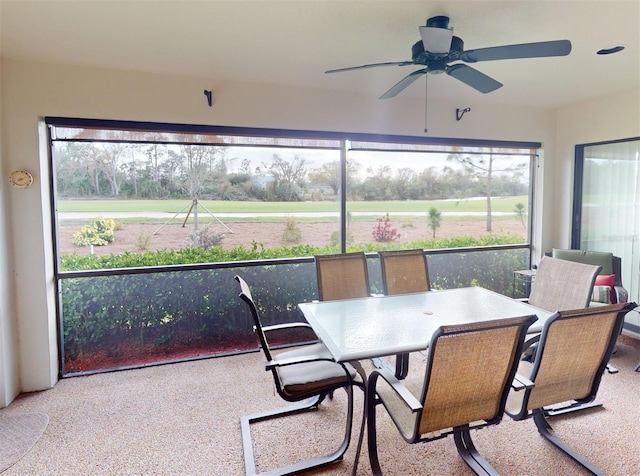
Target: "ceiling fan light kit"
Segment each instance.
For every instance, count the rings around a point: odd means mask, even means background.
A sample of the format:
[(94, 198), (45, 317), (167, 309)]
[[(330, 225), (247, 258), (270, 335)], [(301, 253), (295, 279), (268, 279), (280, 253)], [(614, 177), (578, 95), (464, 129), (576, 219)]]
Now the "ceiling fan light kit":
[[(407, 75), (381, 96), (380, 100), (394, 97), (420, 77), (427, 74), (440, 74), (445, 73), (484, 94), (494, 91), (502, 87), (501, 83), (465, 63), (475, 63), (495, 60), (565, 56), (571, 52), (571, 42), (567, 40), (560, 40), (491, 47), (464, 51), (464, 43), (462, 39), (453, 35), (453, 29), (449, 27), (449, 18), (445, 16), (436, 16), (428, 19), (425, 26), (418, 27), (422, 39), (412, 46), (412, 61), (389, 62), (379, 63), (329, 70), (325, 73), (336, 73), (383, 66), (421, 66), (422, 68)], [(464, 63), (449, 64), (460, 60)]]
[(419, 28), (421, 37), (422, 49), (424, 52), (436, 55), (441, 55), (445, 58), (448, 53), (452, 42), (453, 32), (452, 30), (439, 28), (429, 27), (424, 26)]

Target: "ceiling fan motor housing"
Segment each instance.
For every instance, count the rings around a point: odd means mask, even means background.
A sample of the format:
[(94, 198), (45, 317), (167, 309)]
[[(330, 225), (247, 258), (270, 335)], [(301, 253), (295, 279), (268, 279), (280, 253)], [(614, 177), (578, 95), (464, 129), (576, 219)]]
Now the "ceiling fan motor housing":
[(452, 36), (451, 46), (449, 52), (445, 54), (435, 54), (425, 51), (424, 45), (422, 40), (415, 43), (412, 48), (412, 59), (415, 63), (430, 66), (432, 62), (436, 62), (443, 61), (445, 64), (449, 62), (459, 60), (464, 50), (464, 43), (462, 39), (456, 36)]
[(428, 27), (441, 28), (445, 29), (449, 28), (449, 17), (445, 16), (435, 16), (428, 19), (427, 18), (426, 25)]

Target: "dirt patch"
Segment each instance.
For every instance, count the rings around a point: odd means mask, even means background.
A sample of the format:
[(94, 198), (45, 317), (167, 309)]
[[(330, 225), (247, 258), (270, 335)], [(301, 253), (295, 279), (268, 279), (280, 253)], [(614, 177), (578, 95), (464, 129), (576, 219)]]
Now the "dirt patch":
[[(241, 245), (249, 249), (254, 241), (268, 248), (291, 245), (301, 243), (316, 246), (325, 246), (331, 244), (331, 234), (338, 229), (338, 225), (331, 223), (300, 223), (299, 227), (302, 237), (298, 243), (288, 242), (282, 238), (286, 226), (282, 223), (246, 223), (240, 222), (226, 225), (234, 232), (230, 233), (223, 225), (215, 224), (209, 225), (212, 231), (225, 234), (221, 245), (228, 249)], [(171, 224), (164, 226), (156, 224), (124, 224), (116, 233), (115, 241), (104, 246), (94, 246), (95, 255), (152, 250), (185, 248), (191, 242), (190, 235), (193, 230), (193, 225)], [(469, 236), (478, 237), (489, 234), (484, 220), (444, 220), (436, 232), (436, 239), (460, 236)], [(426, 220), (416, 220), (411, 222), (393, 224), (400, 236), (395, 242), (404, 243), (433, 237), (433, 232), (429, 229)], [(80, 229), (80, 225), (62, 225), (60, 229), (59, 247), (62, 254), (77, 253), (81, 255), (91, 253), (88, 246), (80, 247), (73, 245), (73, 234)], [(526, 239), (526, 229), (518, 219), (501, 219), (494, 220), (492, 228), (494, 234), (516, 233)], [(377, 223), (373, 222), (355, 222), (349, 227), (355, 243), (369, 243), (373, 241), (373, 230)]]
[[(289, 242), (283, 239), (285, 224), (275, 222), (247, 223), (239, 222), (228, 224), (233, 234), (219, 224), (211, 224), (211, 231), (225, 234), (221, 245), (228, 250), (241, 244), (246, 248), (251, 248), (253, 242), (261, 244), (266, 248), (279, 247), (301, 243), (317, 246), (325, 246), (331, 244), (332, 233), (338, 230), (338, 225), (334, 223), (300, 223), (298, 226), (302, 236), (299, 242)], [(178, 249), (186, 247), (191, 243), (190, 236), (194, 228), (190, 223), (183, 227), (180, 223), (163, 226), (156, 224), (124, 224), (116, 233), (115, 241), (107, 245), (94, 247), (94, 254), (99, 255), (128, 252), (141, 252), (147, 250), (170, 249)], [(461, 236), (478, 237), (492, 233), (486, 231), (486, 224), (484, 220), (444, 220), (436, 232), (436, 238), (440, 239)], [(395, 242), (403, 243), (432, 238), (433, 232), (428, 227), (426, 220), (416, 220), (411, 222), (393, 224), (400, 236)], [(60, 254), (69, 254), (75, 252), (81, 255), (90, 253), (90, 247), (78, 247), (73, 244), (73, 234), (80, 230), (80, 225), (61, 225), (59, 235)], [(502, 219), (493, 221), (492, 234), (514, 233), (526, 239), (526, 229), (518, 219)], [(373, 230), (376, 225), (375, 221), (354, 223), (349, 227), (355, 243), (369, 243), (373, 241)]]

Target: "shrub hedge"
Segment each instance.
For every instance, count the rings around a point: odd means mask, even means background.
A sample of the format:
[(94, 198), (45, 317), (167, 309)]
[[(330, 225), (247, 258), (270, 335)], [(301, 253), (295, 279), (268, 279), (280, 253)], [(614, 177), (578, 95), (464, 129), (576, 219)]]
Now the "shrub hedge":
[[(117, 254), (106, 256), (80, 256), (75, 253), (61, 257), (61, 269), (68, 271), (228, 262), (238, 262), (238, 266), (207, 269), (166, 271), (138, 274), (99, 275), (86, 277), (61, 278), (60, 282), (64, 355), (67, 363), (87, 354), (102, 352), (112, 353), (120, 345), (157, 345), (170, 349), (172, 345), (247, 338), (252, 336), (253, 324), (245, 304), (238, 299), (238, 286), (233, 278), (238, 273), (248, 282), (266, 324), (303, 320), (296, 303), (318, 299), (314, 262), (255, 265), (260, 260), (311, 256), (339, 252), (338, 246), (315, 247), (304, 245), (267, 249), (255, 242), (249, 250), (241, 246), (228, 250), (218, 247), (205, 250), (193, 247), (181, 249)], [(429, 255), (428, 262), (432, 287), (441, 289), (477, 285), (507, 294), (511, 292), (513, 270), (524, 268), (528, 254), (524, 249), (504, 250), (490, 248), (479, 251), (451, 250), (451, 253)], [(349, 247), (351, 251), (371, 252), (386, 249), (413, 248), (435, 249), (468, 247), (473, 248), (520, 243), (522, 238), (513, 235), (476, 238), (468, 237), (403, 243), (379, 243)], [(382, 288), (379, 266), (371, 261), (370, 272), (371, 292), (381, 292)]]

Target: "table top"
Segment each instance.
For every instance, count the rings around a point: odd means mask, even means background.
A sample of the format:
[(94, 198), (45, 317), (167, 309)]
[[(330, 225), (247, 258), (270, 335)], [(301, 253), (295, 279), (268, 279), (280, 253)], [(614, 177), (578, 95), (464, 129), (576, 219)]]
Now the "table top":
[(471, 287), (419, 293), (332, 301), (301, 303), (299, 307), (309, 323), (337, 361), (341, 362), (367, 359), (422, 350), (428, 347), (435, 329), (443, 325), (452, 325), (528, 315), (536, 315), (539, 319), (530, 326), (529, 333), (540, 332), (545, 321), (552, 313), (480, 287)]

